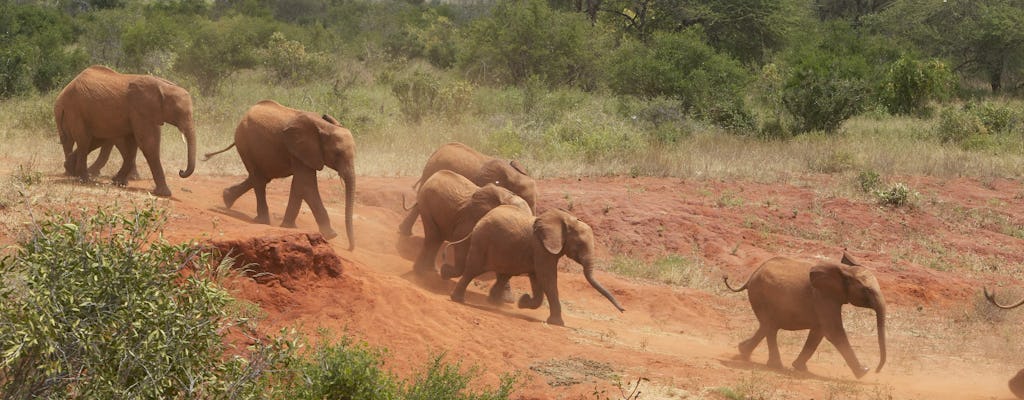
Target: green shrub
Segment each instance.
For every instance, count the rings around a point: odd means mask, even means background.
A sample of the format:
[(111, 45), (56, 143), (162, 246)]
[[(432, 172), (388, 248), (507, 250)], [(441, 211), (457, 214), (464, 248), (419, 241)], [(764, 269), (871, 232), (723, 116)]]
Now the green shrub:
[(327, 78), (334, 73), (335, 62), (329, 55), (319, 52), (307, 52), (305, 46), (300, 42), (287, 39), (282, 32), (274, 32), (267, 43), (266, 47), (257, 51), (257, 57), (261, 62), (276, 83), (288, 82), (295, 83), (304, 83)]
[(966, 111), (978, 117), (978, 118), (985, 127), (988, 133), (997, 134), (1003, 134), (1013, 132), (1019, 129), (1024, 121), (1024, 111), (1006, 104), (993, 101), (985, 101), (978, 103), (970, 103), (965, 106)]
[(193, 38), (179, 54), (174, 65), (175, 70), (195, 82), (202, 93), (216, 93), (222, 81), (239, 69), (252, 67), (257, 64), (256, 49), (262, 47), (274, 31), (274, 24), (270, 21), (241, 16), (235, 16), (215, 21), (208, 21), (197, 27)]
[(949, 143), (962, 144), (976, 137), (989, 134), (989, 131), (985, 124), (978, 115), (967, 110), (956, 107), (950, 107), (944, 109), (940, 112), (939, 121), (935, 128), (936, 135), (943, 143)]
[(900, 207), (912, 204), (915, 198), (918, 197), (918, 193), (913, 191), (903, 183), (898, 182), (886, 189), (880, 189), (875, 191), (875, 194), (880, 204), (897, 207)]
[(414, 66), (411, 70), (395, 77), (391, 83), (391, 91), (399, 101), (401, 113), (409, 120), (417, 123), (427, 116), (434, 115), (451, 119), (458, 118), (470, 104), (474, 90), (473, 85), (466, 81), (454, 79), (447, 79), (441, 74), (429, 68)]
[(926, 61), (917, 60), (908, 55), (904, 55), (890, 65), (882, 82), (882, 86), (880, 95), (882, 104), (887, 108), (890, 113), (899, 114), (919, 113), (923, 111), (929, 100), (941, 99), (947, 96), (954, 83), (954, 77), (952, 73), (944, 63), (934, 59)]
[(743, 90), (751, 79), (749, 74), (738, 61), (716, 51), (706, 43), (703, 31), (697, 27), (674, 33), (658, 32), (653, 35), (648, 45), (635, 40), (626, 40), (610, 58), (609, 66), (609, 86), (617, 93), (645, 97), (667, 97), (677, 99), (685, 109), (701, 118), (708, 120), (724, 127), (742, 130), (750, 129), (754, 126), (753, 118), (743, 104)]
[(881, 178), (877, 172), (869, 170), (859, 172), (856, 178), (857, 187), (863, 192), (868, 193), (872, 193), (881, 183)]
[(456, 61), (457, 52), (456, 41), (458, 33), (454, 24), (447, 16), (441, 15), (433, 8), (429, 8), (419, 16), (415, 23), (406, 25), (402, 31), (389, 35), (384, 42), (384, 48), (392, 57), (409, 59), (416, 58), (424, 58), (437, 68), (450, 68)]
[(458, 48), (458, 63), (466, 74), (476, 81), (492, 82), (510, 84), (521, 84), (534, 75), (540, 77), (549, 85), (569, 85), (585, 88), (593, 88), (599, 79), (598, 62), (600, 55), (596, 51), (607, 47), (600, 42), (605, 38), (585, 19), (584, 14), (561, 12), (551, 9), (546, 0), (502, 0), (495, 5), (491, 15), (472, 21)]
[(503, 376), (498, 387), (493, 390), (488, 390), (478, 393), (466, 393), (470, 382), (480, 371), (472, 367), (468, 372), (463, 373), (459, 362), (449, 363), (444, 360), (444, 353), (434, 357), (428, 364), (426, 370), (416, 375), (412, 382), (403, 388), (401, 399), (408, 400), (493, 400), (509, 399), (515, 382), (515, 376)]
[(294, 366), (296, 376), (284, 392), (284, 399), (324, 399), (328, 398), (347, 399), (385, 400), (398, 399), (397, 394), (399, 385), (394, 378), (383, 369), (382, 351), (373, 349), (363, 343), (355, 343), (349, 336), (343, 336), (339, 343), (333, 344), (319, 344), (315, 346), (308, 361), (294, 360), (298, 365)]
[(33, 90), (48, 91), (62, 86), (87, 64), (87, 56), (83, 51), (69, 46), (74, 40), (73, 23), (69, 17), (54, 8), (40, 5), (3, 2), (0, 6), (0, 42), (4, 43), (0, 48), (0, 99), (27, 94)]
[(151, 208), (121, 216), (101, 209), (88, 219), (57, 214), (35, 227), (30, 238), (20, 243), (16, 254), (4, 259), (0, 271), (0, 349), (2, 355), (0, 390), (5, 398), (187, 398), (213, 396), (226, 391), (224, 371), (218, 368), (224, 349), (220, 331), (226, 323), (222, 309), (229, 301), (228, 295), (196, 274), (184, 279), (177, 271), (187, 266), (208, 264), (210, 256), (189, 244), (171, 245), (158, 239), (152, 242), (164, 218), (162, 213)]

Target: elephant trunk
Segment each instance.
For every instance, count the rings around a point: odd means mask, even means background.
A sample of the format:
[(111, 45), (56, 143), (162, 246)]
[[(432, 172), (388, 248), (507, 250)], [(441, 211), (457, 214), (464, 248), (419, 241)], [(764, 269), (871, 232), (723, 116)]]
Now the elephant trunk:
[(181, 129), (182, 135), (187, 147), (187, 166), (185, 170), (179, 170), (179, 176), (182, 178), (187, 178), (194, 172), (196, 164), (197, 147), (196, 138), (195, 125), (190, 117), (187, 123), (186, 121), (184, 128)]
[(340, 177), (345, 187), (345, 219), (346, 231), (349, 243), (349, 251), (354, 250), (355, 244), (353, 222), (354, 203), (355, 191), (355, 177), (354, 166), (347, 166), (339, 169), (340, 173)]
[(887, 355), (886, 350), (886, 337), (885, 330), (886, 308), (884, 300), (877, 300), (874, 308), (876, 312), (876, 319), (880, 357), (879, 363), (876, 369), (876, 373), (880, 371), (885, 364)]
[(593, 266), (591, 261), (587, 260), (587, 262), (582, 263), (584, 275), (589, 284), (610, 301), (620, 312), (624, 312), (625, 310), (610, 292), (605, 289), (599, 282), (597, 282), (593, 275)]

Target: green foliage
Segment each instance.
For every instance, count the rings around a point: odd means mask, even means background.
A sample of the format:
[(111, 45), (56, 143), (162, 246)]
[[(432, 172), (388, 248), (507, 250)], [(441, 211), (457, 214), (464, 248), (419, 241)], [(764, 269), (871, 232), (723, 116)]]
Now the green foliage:
[(467, 393), (468, 386), (472, 378), (480, 372), (476, 369), (470, 369), (467, 373), (463, 373), (459, 362), (449, 363), (444, 360), (444, 354), (439, 354), (428, 363), (426, 370), (416, 375), (411, 383), (404, 387), (401, 398), (407, 400), (492, 400), (509, 399), (515, 382), (515, 376), (503, 376), (499, 385), (496, 389), (477, 393)]
[(944, 63), (938, 60), (920, 61), (908, 55), (904, 55), (890, 65), (883, 80), (880, 96), (882, 104), (893, 114), (904, 114), (919, 113), (924, 110), (928, 101), (941, 99), (948, 95), (954, 82), (953, 74)]
[(69, 46), (74, 40), (71, 18), (53, 8), (31, 4), (19, 4), (15, 2), (3, 2), (0, 6), (0, 42), (5, 43), (0, 48), (0, 99), (27, 94), (33, 90), (48, 91), (62, 86), (87, 64), (86, 54), (80, 50)]
[(273, 32), (265, 48), (257, 51), (257, 57), (262, 63), (276, 83), (288, 82), (295, 83), (303, 83), (328, 78), (334, 73), (335, 62), (329, 55), (319, 52), (307, 52), (305, 46), (300, 42), (287, 39), (282, 32)]
[(935, 129), (936, 135), (941, 142), (948, 143), (963, 144), (976, 137), (989, 134), (989, 131), (985, 124), (979, 116), (969, 110), (956, 107), (950, 107), (942, 110), (939, 116), (939, 122)]
[(13, 257), (5, 258), (0, 269), (0, 327), (0, 349), (2, 356), (0, 389), (6, 398), (53, 397), (68, 398), (169, 398), (214, 395), (227, 389), (217, 366), (224, 350), (220, 330), (226, 322), (221, 310), (229, 300), (227, 294), (196, 275), (183, 279), (177, 272), (184, 267), (209, 263), (210, 257), (189, 244), (170, 245), (160, 240), (151, 242), (165, 217), (152, 207), (124, 216), (100, 210), (87, 219), (58, 214), (39, 224)]
[(414, 24), (407, 24), (403, 30), (395, 33), (386, 38), (384, 42), (384, 47), (392, 57), (403, 58), (424, 58), (437, 68), (448, 68), (455, 64), (457, 57), (456, 41), (458, 32), (453, 21), (446, 16), (440, 14), (434, 9), (426, 9)]
[(874, 192), (879, 204), (897, 207), (900, 207), (910, 205), (919, 195), (918, 193), (913, 191), (903, 183), (898, 182), (886, 189), (879, 189)]
[(418, 123), (424, 118), (430, 116), (436, 116), (450, 118), (456, 118), (466, 109), (473, 94), (473, 85), (466, 81), (455, 79), (449, 79), (428, 67), (414, 66), (414, 67), (395, 78), (391, 84), (391, 91), (399, 101), (401, 113), (410, 121)]
[(649, 279), (673, 285), (688, 287), (707, 287), (711, 282), (703, 268), (703, 263), (698, 259), (677, 254), (671, 254), (661, 258), (649, 261), (645, 261), (625, 256), (617, 256), (610, 263), (609, 270), (620, 275)]
[(871, 193), (881, 184), (881, 179), (878, 173), (872, 170), (865, 170), (857, 174), (856, 181), (857, 186), (862, 192)]
[(274, 25), (269, 21), (243, 16), (235, 16), (215, 21), (208, 21), (197, 27), (192, 40), (179, 53), (174, 66), (176, 71), (183, 74), (196, 83), (202, 93), (215, 93), (223, 80), (236, 71), (243, 68), (251, 68), (257, 64), (256, 49), (262, 47), (273, 33)]
[(1018, 131), (1024, 124), (1024, 111), (1005, 102), (987, 101), (976, 102), (968, 103), (964, 109), (968, 112), (977, 116), (988, 132), (994, 134), (1006, 134)]
[(716, 51), (706, 43), (703, 32), (699, 29), (689, 29), (675, 33), (655, 33), (648, 44), (633, 40), (626, 40), (609, 60), (609, 85), (616, 93), (647, 97), (668, 97), (678, 99), (685, 108), (698, 116), (728, 128), (749, 129), (753, 127), (753, 118), (743, 105), (743, 91), (751, 79), (748, 72), (736, 61)]
[(495, 5), (491, 15), (473, 21), (469, 27), (458, 51), (458, 63), (468, 76), (477, 81), (516, 84), (524, 83), (532, 76), (538, 76), (550, 85), (571, 85), (584, 88), (593, 88), (598, 82), (598, 50), (604, 47), (599, 43), (604, 37), (590, 25), (581, 14), (553, 11), (544, 0), (504, 0)]
[(319, 344), (313, 349), (310, 362), (296, 360), (295, 375), (290, 384), (284, 391), (284, 399), (323, 399), (327, 398), (348, 399), (385, 400), (398, 399), (397, 395), (399, 383), (383, 369), (382, 352), (369, 347), (364, 343), (355, 343), (348, 336), (344, 336), (337, 344)]

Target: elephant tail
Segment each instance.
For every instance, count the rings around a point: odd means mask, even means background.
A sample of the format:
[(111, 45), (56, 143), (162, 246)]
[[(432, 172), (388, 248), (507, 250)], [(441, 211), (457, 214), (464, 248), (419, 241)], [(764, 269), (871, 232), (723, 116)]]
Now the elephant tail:
[(460, 244), (468, 240), (472, 236), (472, 232), (463, 237), (463, 238), (453, 242), (447, 242), (441, 247), (440, 251), (442, 255), (442, 264), (447, 264), (446, 256), (448, 247)]
[(407, 212), (417, 205), (416, 204), (415, 201), (412, 206), (406, 206), (406, 197), (404, 193), (402, 195), (402, 203), (404, 211), (408, 211)]
[(221, 150), (215, 152), (209, 153), (204, 154), (204, 156), (203, 161), (207, 161), (211, 158), (216, 155), (224, 152), (232, 148), (237, 144), (233, 142), (232, 144), (225, 148)]
[(746, 290), (749, 283), (749, 279), (745, 282), (744, 283), (744, 284), (737, 288), (732, 287), (729, 283), (728, 280), (728, 276), (724, 275), (723, 276), (723, 281), (728, 289), (734, 292), (740, 292)]
[(1003, 309), (1012, 309), (1024, 305), (1024, 299), (1023, 299), (1016, 303), (1011, 305), (1006, 305), (998, 303), (995, 298), (995, 293), (989, 291), (987, 287), (984, 287), (983, 290), (985, 298), (991, 303), (997, 307)]

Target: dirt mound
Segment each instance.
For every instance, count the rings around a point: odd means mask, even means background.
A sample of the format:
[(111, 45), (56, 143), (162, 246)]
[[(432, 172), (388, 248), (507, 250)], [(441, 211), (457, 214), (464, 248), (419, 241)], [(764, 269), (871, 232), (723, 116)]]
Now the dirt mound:
[(236, 267), (243, 270), (258, 283), (269, 286), (280, 285), (293, 292), (300, 290), (301, 286), (324, 279), (336, 278), (341, 275), (346, 265), (352, 265), (353, 261), (341, 258), (323, 236), (318, 233), (293, 233), (282, 235), (210, 240), (211, 246), (219, 250), (221, 254), (236, 258)]

